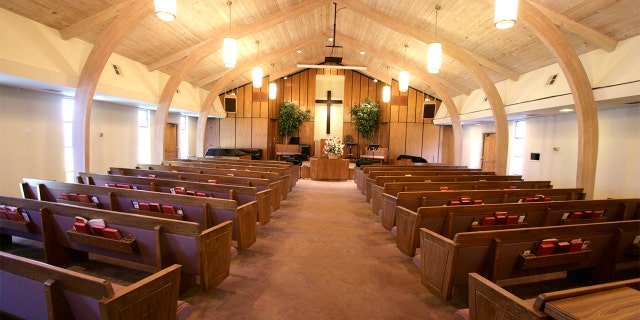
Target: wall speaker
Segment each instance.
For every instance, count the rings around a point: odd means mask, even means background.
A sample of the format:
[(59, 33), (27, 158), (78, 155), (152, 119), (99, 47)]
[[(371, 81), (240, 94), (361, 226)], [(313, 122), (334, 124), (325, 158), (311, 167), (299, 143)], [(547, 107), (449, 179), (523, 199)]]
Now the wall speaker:
[(425, 103), (424, 105), (423, 112), (423, 119), (430, 119), (435, 117), (435, 103), (433, 102), (429, 103)]
[(225, 96), (224, 100), (224, 104), (225, 112), (230, 113), (235, 113), (236, 111), (236, 104), (237, 100), (235, 96)]

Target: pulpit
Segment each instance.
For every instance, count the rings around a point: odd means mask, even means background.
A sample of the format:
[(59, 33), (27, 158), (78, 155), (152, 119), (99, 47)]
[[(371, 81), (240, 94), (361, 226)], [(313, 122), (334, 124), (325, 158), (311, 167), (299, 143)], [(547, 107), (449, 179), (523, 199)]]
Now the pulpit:
[(313, 180), (335, 180), (344, 181), (348, 180), (349, 174), (349, 159), (335, 159), (321, 158), (311, 157), (310, 160), (310, 178)]

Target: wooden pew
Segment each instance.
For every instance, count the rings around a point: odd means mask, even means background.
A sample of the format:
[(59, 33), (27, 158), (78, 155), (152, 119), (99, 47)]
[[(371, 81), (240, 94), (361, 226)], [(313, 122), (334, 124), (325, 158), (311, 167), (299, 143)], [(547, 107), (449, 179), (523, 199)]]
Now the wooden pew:
[[(197, 277), (203, 290), (208, 290), (220, 284), (230, 273), (232, 223), (227, 221), (203, 230), (199, 224), (192, 222), (152, 217), (36, 200), (0, 196), (0, 203), (15, 206), (28, 213), (32, 222), (36, 225), (34, 230), (40, 234), (44, 247), (46, 263), (63, 267), (75, 262), (87, 260), (90, 253), (114, 259), (127, 261), (147, 272), (156, 272), (173, 264), (182, 264), (182, 286), (184, 291), (195, 285)], [(124, 240), (115, 240), (103, 237), (80, 234), (72, 230), (76, 216), (92, 219), (103, 219), (108, 227), (118, 229), (123, 236)], [(3, 225), (1, 230), (2, 234), (24, 237), (24, 232), (8, 228)]]
[(184, 302), (178, 302), (181, 265), (174, 264), (126, 287), (115, 285), (106, 280), (3, 252), (0, 252), (0, 282), (2, 286), (0, 293), (0, 310), (2, 314), (17, 318), (28, 319), (175, 319), (186, 319), (191, 312), (191, 307)]
[(148, 164), (137, 164), (135, 168), (151, 170), (159, 170), (179, 172), (190, 173), (221, 175), (266, 179), (272, 182), (280, 182), (279, 186), (281, 187), (281, 195), (283, 200), (287, 198), (287, 195), (290, 190), (289, 181), (289, 177), (273, 172), (251, 171), (246, 170), (228, 169), (184, 166), (168, 166)]
[[(238, 205), (236, 201), (223, 199), (169, 194), (139, 190), (117, 188), (24, 178), (21, 186), (24, 198), (86, 206), (114, 211), (131, 213), (141, 215), (153, 216), (168, 219), (184, 220), (198, 223), (202, 231), (225, 221), (231, 221), (233, 225), (232, 239), (237, 242), (237, 250), (244, 250), (250, 247), (256, 241), (257, 229), (256, 223), (257, 219), (257, 202), (253, 201), (243, 205)], [(173, 207), (176, 213), (169, 213), (145, 211), (135, 207), (135, 203), (155, 203)], [(98, 203), (86, 203), (64, 200), (62, 194), (64, 193), (86, 194), (90, 198), (95, 197)], [(177, 210), (182, 210), (183, 214), (177, 214)]]
[(222, 175), (218, 175), (177, 172), (158, 170), (136, 169), (130, 168), (110, 167), (108, 174), (141, 177), (150, 177), (162, 179), (187, 181), (208, 183), (213, 180), (220, 184), (255, 187), (259, 190), (271, 189), (271, 205), (274, 210), (279, 209), (282, 198), (281, 193), (281, 182), (271, 182), (266, 179), (251, 178)]
[(382, 185), (373, 185), (372, 196), (372, 209), (375, 214), (381, 215), (382, 203), (383, 194), (388, 194), (395, 197), (400, 192), (427, 191), (469, 190), (486, 190), (509, 189), (545, 189), (553, 187), (549, 181), (464, 181), (462, 182), (387, 182)]
[(262, 169), (283, 169), (285, 173), (284, 174), (290, 176), (291, 186), (295, 186), (300, 177), (300, 167), (288, 162), (269, 162), (261, 160), (245, 160), (241, 161), (237, 160), (227, 160), (223, 159), (217, 160), (214, 159), (204, 160), (175, 159), (177, 160), (166, 160), (161, 162), (162, 165), (196, 166), (209, 166), (214, 167), (218, 165), (226, 165), (244, 169), (248, 168), (253, 171), (262, 171)]
[(260, 191), (254, 187), (237, 186), (218, 184), (161, 179), (142, 177), (125, 176), (91, 173), (80, 173), (78, 177), (78, 183), (92, 185), (107, 186), (107, 184), (114, 184), (123, 186), (128, 186), (134, 189), (167, 193), (175, 193), (176, 188), (182, 188), (187, 191), (200, 192), (215, 198), (234, 200), (240, 205), (255, 201), (259, 204), (257, 213), (258, 221), (261, 225), (265, 225), (269, 222), (271, 213), (271, 206), (270, 189)]
[[(402, 253), (413, 257), (419, 244), (419, 234), (421, 228), (426, 228), (447, 238), (452, 239), (457, 233), (469, 231), (489, 230), (503, 228), (514, 228), (535, 227), (596, 222), (602, 222), (640, 219), (640, 199), (607, 199), (601, 200), (535, 202), (519, 204), (491, 204), (476, 206), (419, 207), (416, 211), (400, 207), (396, 207), (397, 225), (397, 246)], [(474, 221), (478, 221), (487, 216), (493, 216), (497, 212), (507, 212), (508, 215), (525, 216), (523, 223), (491, 226), (472, 225)], [(605, 214), (601, 217), (596, 219), (588, 219), (572, 220), (568, 217), (563, 217), (573, 211), (584, 211), (587, 210), (604, 210)]]
[(439, 191), (424, 191), (400, 192), (395, 196), (384, 194), (382, 195), (381, 216), (381, 223), (384, 228), (389, 231), (396, 226), (396, 207), (401, 206), (408, 210), (417, 211), (418, 207), (424, 207), (448, 205), (450, 201), (468, 197), (474, 200), (482, 201), (482, 204), (503, 203), (515, 203), (527, 201), (537, 201), (541, 199), (535, 197), (541, 195), (545, 197), (547, 201), (578, 200), (583, 200), (585, 196), (582, 188), (567, 188), (563, 189), (511, 189), (489, 190), (461, 190)]
[[(545, 303), (570, 298), (577, 300), (584, 299), (586, 295), (601, 293), (621, 288), (629, 287), (636, 290), (640, 290), (640, 278), (625, 280), (545, 293), (541, 293), (537, 298), (529, 300), (523, 300), (478, 274), (469, 273), (469, 309), (457, 310), (454, 320), (476, 320), (493, 319), (516, 320), (527, 320), (550, 319), (549, 315), (545, 312)], [(610, 305), (604, 302), (596, 305), (599, 308), (607, 309)], [(609, 307), (617, 309), (618, 304), (614, 303)], [(606, 317), (607, 311), (599, 315)]]
[[(570, 277), (581, 279), (590, 279), (594, 283), (611, 282), (618, 264), (639, 263), (637, 255), (631, 256), (625, 254), (640, 232), (640, 220), (529, 228), (457, 233), (451, 240), (425, 228), (421, 229), (422, 284), (431, 292), (445, 301), (451, 298), (457, 285), (467, 286), (468, 273), (477, 272), (493, 282), (501, 280), (562, 271), (567, 271)], [(532, 250), (538, 242), (555, 237), (561, 241), (576, 239), (584, 239), (590, 241), (588, 247), (574, 252), (541, 256), (523, 255), (527, 251)]]
[(482, 171), (479, 169), (470, 169), (465, 166), (461, 166), (445, 165), (437, 163), (415, 163), (411, 165), (363, 165), (354, 169), (354, 182), (364, 195), (364, 183), (370, 171), (389, 171), (420, 170), (436, 170), (443, 171), (447, 170), (474, 171)]
[(367, 178), (365, 188), (366, 201), (370, 202), (373, 196), (373, 186), (376, 185), (384, 186), (385, 183), (392, 182), (451, 182), (474, 181), (522, 181), (521, 175), (508, 175), (504, 176), (500, 175), (490, 175), (474, 172), (467, 173), (463, 172), (439, 172), (432, 175), (415, 174), (410, 176), (405, 175), (397, 176), (375, 176), (372, 171), (369, 176), (375, 178)]

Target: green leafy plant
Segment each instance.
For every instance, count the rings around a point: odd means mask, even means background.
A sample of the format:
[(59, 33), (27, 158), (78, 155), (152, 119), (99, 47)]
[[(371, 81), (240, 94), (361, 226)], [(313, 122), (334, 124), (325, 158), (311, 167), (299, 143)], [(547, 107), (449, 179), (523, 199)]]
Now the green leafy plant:
[(359, 103), (354, 104), (351, 112), (353, 117), (353, 121), (356, 127), (356, 129), (362, 136), (365, 140), (367, 144), (371, 143), (373, 139), (375, 130), (377, 126), (379, 112), (380, 108), (378, 103), (372, 102), (367, 97), (361, 104)]
[(310, 110), (300, 110), (297, 105), (293, 102), (284, 101), (280, 108), (280, 117), (278, 125), (279, 134), (283, 136), (285, 144), (288, 143), (289, 137), (293, 135), (297, 131), (304, 121), (308, 121), (311, 117)]

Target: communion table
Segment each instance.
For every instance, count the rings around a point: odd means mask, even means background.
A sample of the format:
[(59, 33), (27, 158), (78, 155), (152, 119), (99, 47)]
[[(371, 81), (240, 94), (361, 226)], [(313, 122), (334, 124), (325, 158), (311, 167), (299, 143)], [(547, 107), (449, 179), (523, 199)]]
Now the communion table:
[(337, 159), (319, 158), (311, 157), (310, 160), (310, 178), (313, 180), (337, 180), (344, 181), (348, 180), (349, 174), (349, 159)]

